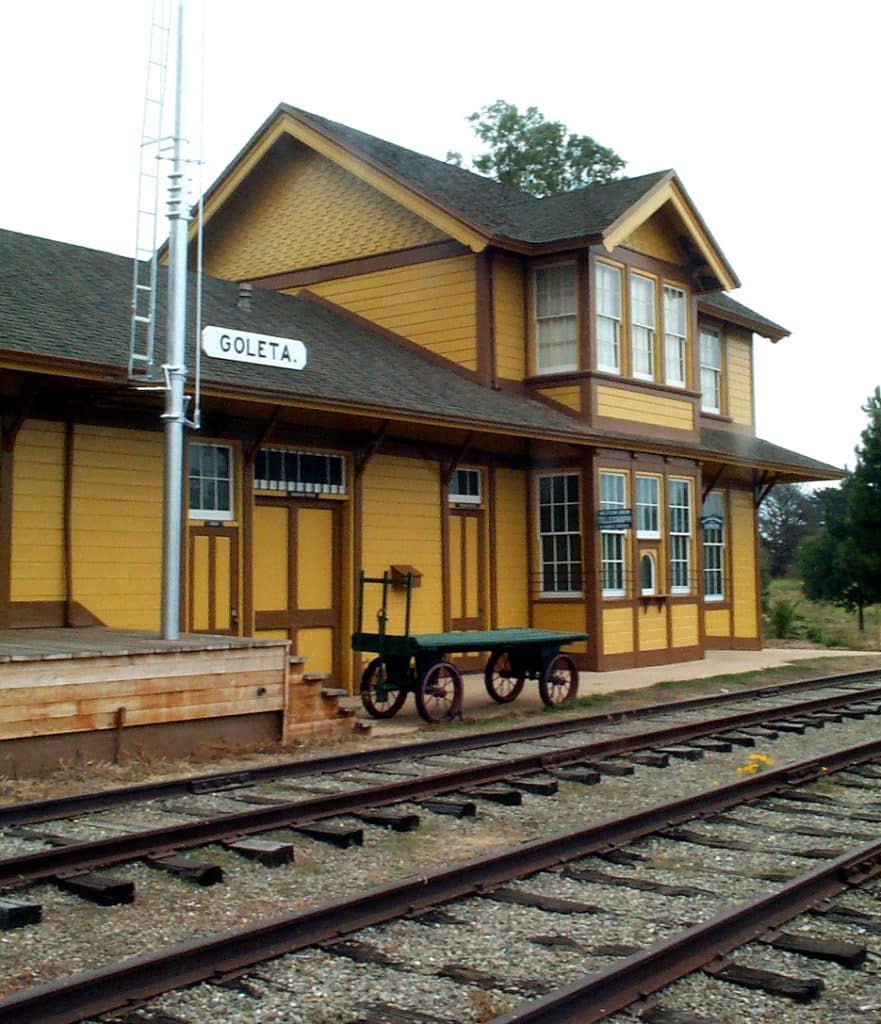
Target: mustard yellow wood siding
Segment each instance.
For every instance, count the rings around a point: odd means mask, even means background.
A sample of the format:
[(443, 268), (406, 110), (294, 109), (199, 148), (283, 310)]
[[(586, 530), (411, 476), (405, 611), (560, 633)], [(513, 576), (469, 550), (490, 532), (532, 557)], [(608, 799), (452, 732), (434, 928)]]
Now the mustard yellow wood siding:
[(291, 141), (276, 149), (262, 161), (246, 183), (208, 225), (205, 240), (205, 273), (233, 280), (356, 258), (443, 240), (447, 235), (305, 145)]
[(526, 473), (514, 470), (496, 470), (496, 549), (490, 552), (490, 558), (495, 560), (497, 585), (496, 614), (499, 627), (529, 626), (528, 570), (526, 554), (528, 541), (526, 517)]
[(728, 637), (731, 633), (731, 617), (729, 609), (716, 609), (714, 610), (707, 610), (705, 614), (705, 632), (708, 637)]
[(633, 616), (631, 608), (627, 606), (618, 608), (605, 608), (602, 613), (603, 633), (603, 652), (607, 655), (629, 653), (633, 651)]
[(360, 315), (415, 342), (438, 355), (456, 362), (469, 369), (476, 369), (476, 273), (474, 256), (468, 255), (365, 274), (312, 285), (311, 290)]
[(265, 505), (257, 504), (254, 509), (253, 524), (253, 600), (256, 612), (288, 608), (290, 585), (288, 574), (289, 519), (290, 511), (287, 505)]
[[(443, 630), (440, 481), (437, 465), (426, 461), (379, 455), (370, 460), (364, 473), (362, 493), (362, 553), (363, 567), (368, 577), (379, 577), (393, 564), (410, 564), (422, 574), (421, 586), (412, 591), (411, 632), (437, 632)], [(367, 632), (376, 632), (376, 612), (381, 606), (381, 587), (368, 585), (365, 595), (363, 629)], [(390, 594), (388, 632), (403, 632), (404, 598), (399, 589)]]
[(567, 387), (547, 388), (539, 389), (539, 394), (553, 401), (563, 405), (575, 411), (580, 412), (582, 407), (580, 387), (574, 386)]
[(753, 500), (749, 492), (731, 490), (730, 495), (731, 523), (731, 553), (734, 636), (744, 638), (755, 638), (757, 634), (756, 556)]
[(753, 425), (753, 375), (752, 340), (750, 335), (728, 332), (726, 341), (728, 386), (728, 411), (735, 423)]
[(639, 650), (644, 651), (666, 649), (667, 645), (667, 609), (650, 603), (647, 607), (640, 609), (638, 620)]
[(604, 385), (599, 385), (597, 389), (597, 415), (604, 417), (689, 431), (694, 430), (694, 409), (690, 401), (668, 397), (641, 393), (633, 390)]
[(698, 608), (696, 604), (678, 604), (671, 607), (672, 634), (672, 647), (696, 646), (699, 642)]
[(203, 631), (209, 630), (210, 616), (209, 555), (210, 538), (203, 535), (193, 537), (191, 549), (191, 585), (193, 589), (192, 600), (193, 613), (191, 626), (192, 630)]
[(525, 281), (524, 271), (520, 263), (511, 259), (497, 256), (493, 263), (493, 301), (497, 375), (502, 378), (512, 380), (522, 380), (526, 375), (526, 352)]
[(667, 262), (684, 265), (684, 255), (676, 240), (676, 229), (671, 223), (663, 208), (634, 230), (630, 236), (621, 243), (624, 247)]
[[(533, 607), (533, 624), (535, 628), (553, 630), (573, 632), (586, 632), (584, 603), (580, 602), (556, 601), (536, 602)], [(565, 645), (565, 651), (575, 653), (584, 653), (587, 649), (587, 643), (582, 642)]]
[(73, 597), (107, 625), (122, 628), (157, 629), (159, 625), (161, 584), (162, 484), (163, 453), (162, 434), (140, 431), (78, 425), (75, 432), (72, 507)]
[(22, 426), (15, 445), (12, 516), (11, 599), (17, 601), (61, 600), (65, 597), (63, 539), (63, 503), (65, 427), (60, 424), (30, 420)]

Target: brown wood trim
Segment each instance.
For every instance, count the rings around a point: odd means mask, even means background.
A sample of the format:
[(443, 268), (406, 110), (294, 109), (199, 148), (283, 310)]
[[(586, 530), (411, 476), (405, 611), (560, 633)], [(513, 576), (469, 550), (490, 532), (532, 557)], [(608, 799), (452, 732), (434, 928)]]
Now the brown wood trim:
[[(598, 433), (607, 430), (620, 435), (629, 433), (627, 427), (640, 432), (633, 434), (633, 444), (622, 450), (630, 450), (630, 447), (638, 447), (640, 443), (665, 441), (672, 445), (678, 443), (697, 443), (699, 435), (699, 430), (690, 431), (671, 427), (663, 427), (651, 424), (598, 416), (594, 423), (594, 428)], [(622, 445), (627, 443), (622, 439)], [(701, 455), (697, 451), (695, 455)]]
[(778, 325), (776, 330), (766, 321), (732, 311), (725, 311), (703, 300), (698, 295), (698, 304), (699, 312), (727, 324), (732, 324), (769, 339), (774, 343), (791, 335), (790, 331)]
[(285, 271), (267, 275), (242, 279), (260, 288), (276, 290), (304, 287), (313, 284), (450, 258), (472, 253), (468, 247), (453, 239), (414, 247)]
[(255, 629), (253, 595), (253, 580), (254, 466), (254, 458), (244, 458), (242, 468), (242, 580), (241, 611), (239, 616), (238, 635), (252, 636)]
[(646, 381), (593, 369), (545, 374), (534, 374), (524, 379), (523, 384), (529, 390), (540, 387), (559, 386), (585, 380), (612, 385), (640, 393), (659, 393), (666, 397), (695, 400), (699, 400), (701, 393), (687, 388), (680, 388), (657, 381)]
[(487, 524), (488, 536), (489, 592), (488, 596), (490, 625), (491, 629), (498, 628), (498, 571), (496, 555), (498, 548), (498, 521), (496, 467), (492, 464), (487, 471), (487, 495), (488, 515)]
[(533, 467), (533, 456), (532, 445), (527, 443), (527, 463), (529, 468), (525, 474), (525, 520), (527, 528), (526, 548), (527, 566), (527, 602), (529, 622), (526, 624), (530, 627), (534, 626), (534, 616), (535, 596), (540, 590), (537, 581), (536, 561), (538, 553), (538, 544), (536, 514), (537, 498), (537, 480), (535, 471)]
[[(595, 298), (592, 286), (592, 266), (588, 254), (581, 252), (576, 255), (576, 300), (578, 343), (578, 363), (581, 373), (589, 373), (593, 367), (592, 356), (592, 341), (593, 335), (592, 326), (595, 321)], [(536, 375), (531, 379), (535, 379), (541, 375)]]
[[(363, 568), (363, 473), (366, 468), (365, 464), (360, 467), (356, 467), (353, 474), (352, 495), (352, 606), (352, 632), (363, 630), (363, 623), (358, 621), (358, 607), (360, 574)], [(359, 692), (362, 661), (362, 653), (351, 651), (351, 667), (353, 692)]]
[(761, 638), (723, 637), (708, 636), (706, 644), (706, 650), (758, 651), (763, 650), (763, 644)]
[(599, 660), (598, 671), (609, 671), (668, 665), (675, 665), (683, 662), (700, 660), (704, 660), (704, 651), (700, 646), (694, 645), (686, 647), (668, 648), (656, 650), (607, 655), (602, 655)]
[(620, 263), (629, 269), (650, 273), (676, 286), (684, 285), (690, 292), (697, 289), (698, 274), (685, 266), (660, 259), (623, 246), (617, 246), (610, 252), (603, 247), (595, 246), (590, 249), (594, 255)]
[(4, 449), (0, 457), (0, 628), (7, 628), (10, 624), (12, 536), (13, 491), (14, 448)]
[(54, 601), (24, 601), (10, 602), (6, 628), (40, 628), (102, 626), (106, 624), (80, 603), (75, 601), (69, 603), (63, 600)]
[(482, 384), (493, 387), (497, 375), (494, 330), (492, 249), (486, 248), (476, 256), (476, 294), (475, 299), (476, 321), (476, 355), (477, 377)]
[(62, 510), (62, 535), (65, 614), (65, 625), (72, 625), (73, 611), (73, 555), (72, 532), (73, 481), (74, 461), (75, 425), (71, 419), (65, 421)]
[(452, 630), (452, 624), (451, 610), (452, 606), (451, 593), (452, 582), (451, 577), (451, 548), (450, 525), (449, 490), (449, 479), (445, 475), (442, 464), (438, 467), (440, 476), (441, 526), (442, 589), (442, 609), (443, 631), (448, 632)]
[[(594, 477), (594, 452), (589, 452), (584, 457), (581, 468), (581, 499), (582, 564), (584, 601), (585, 630), (590, 636), (587, 649), (588, 665), (594, 666), (602, 642), (601, 635), (602, 631), (599, 613), (600, 604), (599, 595), (600, 590), (597, 574), (598, 559), (596, 531), (592, 529), (597, 495)], [(587, 541), (585, 534), (592, 536), (592, 542)]]
[(469, 380), (482, 383), (478, 373), (440, 355), (399, 334), (372, 321), (312, 291), (304, 290), (299, 293), (299, 298), (304, 298), (317, 304), (359, 327), (381, 336), (403, 348), (416, 352), (428, 360)]

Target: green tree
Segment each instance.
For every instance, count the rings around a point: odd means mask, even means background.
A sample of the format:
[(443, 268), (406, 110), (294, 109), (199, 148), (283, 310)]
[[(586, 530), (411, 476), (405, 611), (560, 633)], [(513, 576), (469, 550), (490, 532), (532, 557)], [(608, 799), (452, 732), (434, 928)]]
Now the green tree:
[(800, 558), (806, 595), (813, 600), (827, 600), (837, 605), (857, 612), (860, 632), (865, 629), (864, 611), (867, 606), (881, 601), (881, 389), (877, 389), (862, 408), (870, 420), (861, 435), (861, 445), (856, 448), (857, 463), (839, 488), (828, 488), (820, 493), (822, 512), (822, 530), (804, 544)]
[(803, 540), (819, 528), (820, 506), (816, 495), (795, 484), (775, 485), (760, 507), (758, 521), (761, 544), (766, 556), (770, 576), (775, 579), (786, 576), (794, 566), (796, 553)]
[[(467, 118), (478, 138), (489, 146), (489, 150), (473, 159), (473, 168), (503, 184), (540, 197), (597, 183), (606, 183), (620, 176), (626, 162), (611, 149), (603, 146), (590, 137), (570, 133), (562, 122), (546, 120), (537, 107), (532, 106), (521, 112), (516, 105), (498, 100), (473, 113)], [(447, 160), (462, 166), (461, 154), (448, 151)]]

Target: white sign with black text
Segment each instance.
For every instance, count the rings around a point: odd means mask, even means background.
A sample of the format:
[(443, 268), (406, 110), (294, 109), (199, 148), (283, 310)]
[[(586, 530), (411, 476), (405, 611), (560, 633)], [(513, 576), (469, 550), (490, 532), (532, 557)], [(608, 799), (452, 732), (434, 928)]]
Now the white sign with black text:
[(238, 330), (213, 326), (205, 326), (202, 331), (201, 346), (203, 353), (209, 357), (293, 370), (301, 370), (306, 366), (307, 352), (304, 343), (299, 340), (248, 333)]

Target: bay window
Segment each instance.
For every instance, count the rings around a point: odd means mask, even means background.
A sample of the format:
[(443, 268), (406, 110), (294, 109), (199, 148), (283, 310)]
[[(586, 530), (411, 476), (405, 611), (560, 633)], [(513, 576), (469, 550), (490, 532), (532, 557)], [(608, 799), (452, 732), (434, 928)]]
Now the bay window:
[(646, 380), (654, 380), (655, 312), (655, 284), (652, 279), (633, 273), (630, 278), (630, 313), (632, 373), (633, 377)]
[(564, 263), (535, 269), (534, 279), (536, 373), (544, 373), (574, 370), (578, 369), (577, 336), (576, 267), (574, 263)]
[(720, 414), (722, 410), (722, 346), (720, 330), (703, 326), (700, 331), (700, 355), (701, 407), (703, 411)]
[(614, 373), (620, 373), (621, 367), (620, 339), (622, 310), (621, 297), (621, 272), (618, 268), (598, 262), (595, 267), (596, 295), (596, 310), (597, 366), (599, 370)]
[(666, 284), (664, 288), (665, 382), (669, 385), (685, 388), (687, 383), (687, 334), (686, 293), (681, 289)]

